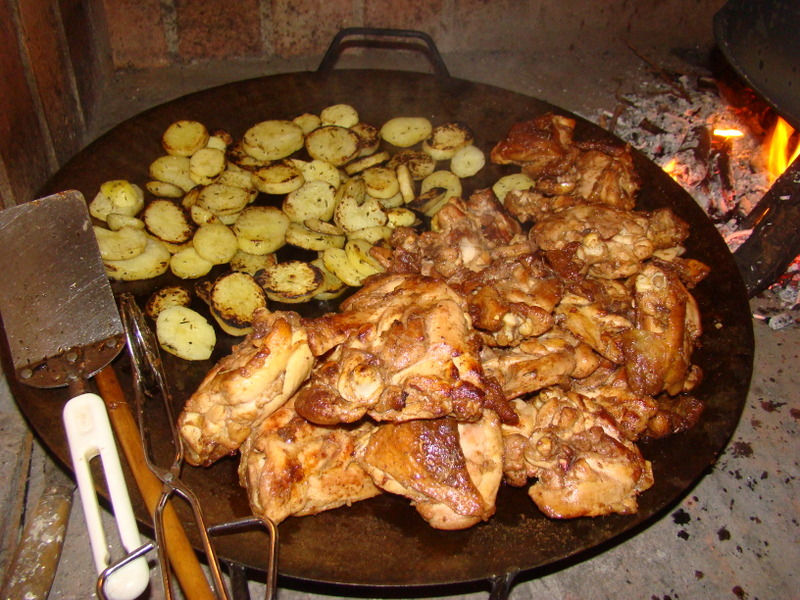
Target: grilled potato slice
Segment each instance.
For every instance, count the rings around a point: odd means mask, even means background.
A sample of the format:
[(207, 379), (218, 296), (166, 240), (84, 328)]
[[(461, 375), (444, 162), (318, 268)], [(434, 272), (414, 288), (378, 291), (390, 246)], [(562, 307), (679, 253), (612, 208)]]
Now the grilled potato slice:
[(230, 215), (237, 214), (245, 208), (251, 200), (252, 196), (251, 191), (240, 187), (236, 187), (219, 183), (214, 183), (202, 188), (197, 196), (196, 204), (207, 209), (215, 215), (219, 217), (226, 215)]
[(96, 226), (93, 228), (100, 252), (101, 258), (105, 261), (115, 261), (131, 259), (143, 253), (146, 247), (148, 237), (144, 230), (132, 227), (123, 227), (115, 231)]
[(403, 148), (411, 147), (427, 138), (432, 133), (432, 124), (427, 118), (421, 117), (395, 117), (385, 122), (380, 129), (380, 137), (395, 146)]
[(524, 173), (516, 173), (504, 176), (497, 180), (492, 187), (493, 191), (502, 204), (508, 192), (512, 190), (527, 190), (532, 188), (535, 184), (534, 180)]
[(388, 161), (391, 157), (389, 153), (385, 151), (374, 153), (352, 161), (344, 167), (345, 171), (348, 175), (354, 175), (365, 170), (366, 169), (380, 165)]
[(326, 268), (338, 278), (349, 286), (357, 287), (361, 285), (365, 277), (361, 272), (356, 269), (349, 259), (346, 251), (341, 248), (329, 248), (322, 252), (321, 258)]
[(286, 244), (286, 234), (291, 220), (279, 208), (271, 206), (251, 206), (243, 209), (231, 227), (237, 239), (239, 249), (246, 252), (257, 255), (271, 254)]
[(253, 172), (253, 183), (256, 189), (264, 193), (280, 195), (287, 194), (301, 187), (305, 181), (302, 171), (293, 163), (287, 160), (281, 160), (262, 167)]
[(460, 179), (453, 172), (446, 170), (439, 170), (422, 180), (420, 189), (422, 194), (434, 188), (445, 188), (446, 200), (454, 196), (461, 197), (462, 193), (462, 185)]
[(373, 226), (352, 231), (347, 233), (347, 239), (362, 239), (374, 245), (381, 241), (390, 237), (393, 230), (391, 226)]
[(397, 169), (401, 165), (405, 165), (408, 169), (413, 179), (416, 181), (422, 180), (436, 170), (437, 162), (428, 154), (424, 152), (416, 150), (405, 150), (394, 154), (386, 166)]
[(459, 149), (472, 143), (474, 139), (474, 135), (471, 129), (466, 124), (458, 122), (450, 122), (438, 126), (432, 130), (429, 137), (422, 143), (422, 149), (434, 159), (438, 161), (451, 159)]
[(292, 222), (301, 223), (308, 219), (318, 219), (326, 221), (332, 218), (336, 202), (336, 189), (328, 183), (323, 181), (311, 181), (305, 183), (300, 187), (286, 195), (282, 204), (282, 209)]
[(183, 306), (188, 307), (191, 302), (191, 293), (184, 286), (173, 285), (160, 288), (152, 293), (145, 304), (145, 314), (155, 320), (163, 310), (172, 306)]
[(324, 263), (321, 256), (311, 262), (311, 264), (317, 267), (323, 274), (323, 285), (313, 299), (322, 301), (331, 300), (340, 297), (350, 287), (342, 281), (327, 268)]
[(305, 146), (308, 153), (313, 159), (322, 160), (338, 167), (343, 165), (357, 156), (360, 148), (360, 138), (355, 132), (347, 128), (329, 125), (316, 129), (307, 135), (305, 139)]
[(362, 277), (367, 277), (384, 271), (383, 266), (374, 258), (369, 254), (373, 245), (362, 239), (350, 239), (346, 244), (344, 248), (349, 261)]
[(131, 227), (137, 229), (145, 229), (145, 223), (140, 218), (116, 213), (111, 213), (107, 216), (106, 223), (111, 231), (116, 231), (125, 227)]
[(192, 222), (199, 226), (210, 223), (221, 222), (219, 218), (213, 212), (201, 205), (195, 204), (190, 207), (189, 212)]
[(237, 271), (232, 271), (222, 275), (216, 279), (210, 291), (209, 300), (212, 315), (226, 333), (237, 336), (245, 335), (252, 332), (252, 316), (255, 309), (267, 306), (267, 298), (264, 290), (250, 274)]
[(239, 250), (230, 261), (229, 265), (232, 270), (244, 272), (253, 275), (259, 271), (267, 268), (277, 263), (277, 258), (274, 253), (264, 254), (263, 255), (253, 254)]
[(324, 108), (319, 114), (322, 126), (333, 125), (348, 128), (356, 125), (359, 121), (359, 116), (357, 110), (352, 106), (348, 104), (337, 104)]
[(396, 178), (398, 182), (399, 191), (403, 202), (406, 203), (414, 199), (415, 196), (414, 181), (407, 164), (399, 164), (394, 168)]
[(362, 157), (372, 154), (378, 150), (381, 139), (379, 130), (374, 126), (365, 122), (360, 122), (350, 127), (351, 131), (353, 131), (358, 135), (360, 140), (359, 145), (359, 151), (358, 155)]
[(255, 189), (252, 177), (252, 172), (242, 168), (235, 164), (228, 162), (226, 158), (226, 167), (215, 181), (219, 184), (242, 188), (250, 190)]
[(229, 262), (239, 248), (238, 241), (235, 233), (227, 225), (220, 223), (210, 223), (201, 226), (197, 229), (192, 239), (194, 248), (201, 257), (214, 264), (224, 264)]
[(329, 184), (335, 188), (339, 187), (341, 183), (341, 176), (337, 167), (327, 162), (318, 159), (314, 159), (299, 166), (306, 182), (315, 181), (323, 181)]
[(143, 212), (142, 217), (149, 232), (163, 241), (174, 244), (182, 244), (192, 239), (195, 229), (195, 225), (182, 207), (173, 201), (165, 199), (155, 199), (147, 204)]
[(301, 127), (301, 128), (306, 135), (323, 124), (320, 116), (310, 113), (304, 113), (292, 119), (294, 123)]
[(400, 192), (400, 188), (395, 171), (392, 169), (384, 167), (370, 167), (361, 173), (365, 183), (366, 189), (366, 193), (373, 198), (384, 199), (390, 198)]
[(126, 180), (111, 180), (103, 183), (96, 195), (89, 205), (89, 211), (92, 216), (104, 222), (109, 214), (114, 213), (135, 216), (141, 209), (144, 204), (144, 193), (139, 186)]
[(149, 175), (151, 179), (172, 184), (187, 192), (197, 185), (192, 179), (190, 173), (190, 158), (185, 156), (167, 155), (156, 158), (150, 165), (149, 170)]
[(485, 165), (485, 156), (484, 152), (474, 145), (470, 144), (460, 148), (452, 157), (450, 163), (450, 169), (454, 174), (460, 178), (470, 177), (478, 173)]
[(154, 197), (176, 199), (183, 197), (186, 192), (181, 188), (174, 184), (155, 180), (145, 183), (145, 187)]
[(338, 200), (334, 213), (334, 222), (347, 233), (368, 227), (385, 225), (387, 218), (378, 201), (366, 195), (366, 185), (363, 178), (357, 177), (346, 181), (337, 192)]
[(132, 258), (121, 260), (104, 260), (105, 272), (110, 279), (122, 281), (132, 281), (149, 279), (160, 276), (168, 270), (171, 260), (171, 254), (164, 244), (154, 238), (147, 236), (147, 241), (143, 252)]
[(210, 136), (208, 131), (204, 124), (191, 120), (180, 120), (171, 124), (164, 132), (161, 140), (163, 148), (168, 155), (184, 157), (189, 157), (199, 150), (205, 147)]
[(393, 208), (387, 211), (386, 212), (388, 220), (388, 225), (393, 228), (402, 227), (410, 227), (415, 225), (418, 223), (418, 219), (416, 215), (413, 211), (406, 208), (397, 207), (399, 208)]
[(173, 306), (161, 311), (156, 321), (156, 334), (160, 347), (169, 353), (186, 360), (206, 360), (210, 358), (216, 344), (216, 333), (212, 325), (199, 313), (187, 307), (181, 306)]
[(208, 274), (214, 266), (214, 263), (202, 257), (193, 246), (188, 246), (173, 254), (169, 263), (169, 270), (176, 276), (181, 279), (196, 279), (204, 276)]
[(191, 156), (190, 160), (189, 171), (190, 178), (196, 183), (200, 185), (207, 185), (212, 183), (221, 176), (226, 166), (226, 160), (224, 151), (219, 149), (206, 147), (199, 150)]
[(443, 187), (433, 187), (418, 195), (415, 199), (408, 203), (408, 207), (426, 216), (431, 216), (437, 212), (450, 197), (447, 188)]
[(340, 233), (322, 232), (313, 230), (304, 224), (292, 222), (289, 226), (286, 232), (286, 242), (291, 245), (309, 250), (320, 251), (330, 248), (340, 248), (344, 246), (346, 239), (342, 230), (335, 226), (332, 226)]
[(287, 157), (303, 147), (305, 135), (303, 129), (297, 124), (291, 121), (283, 120), (267, 120), (253, 126), (246, 131), (242, 139), (242, 146), (249, 155), (258, 160), (265, 161), (279, 160)]
[(277, 302), (288, 303), (300, 303), (308, 300), (318, 293), (324, 283), (323, 273), (315, 266), (309, 263), (295, 260), (279, 263), (256, 274), (255, 279), (264, 290), (269, 299)]
[(243, 141), (239, 140), (230, 145), (226, 150), (226, 159), (229, 165), (232, 164), (243, 170), (252, 172), (270, 163), (272, 161), (258, 159), (250, 155), (245, 148)]

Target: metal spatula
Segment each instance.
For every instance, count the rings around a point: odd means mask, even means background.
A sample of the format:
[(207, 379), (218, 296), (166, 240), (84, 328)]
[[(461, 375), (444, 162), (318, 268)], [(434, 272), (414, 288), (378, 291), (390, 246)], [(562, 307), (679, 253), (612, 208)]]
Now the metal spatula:
[[(87, 380), (111, 362), (124, 347), (124, 329), (99, 253), (85, 201), (80, 192), (68, 191), (0, 211), (0, 276), (3, 282), (0, 309), (15, 377), (22, 383), (35, 387), (49, 388), (68, 386), (73, 397), (65, 406), (64, 419), (98, 573), (108, 566), (110, 560), (88, 462), (100, 455), (123, 545), (128, 552), (136, 548), (140, 541), (107, 415), (102, 400), (94, 394), (85, 393)], [(149, 581), (149, 569), (143, 557), (117, 573), (114, 581), (109, 581), (105, 590), (109, 598), (135, 598), (143, 592)]]

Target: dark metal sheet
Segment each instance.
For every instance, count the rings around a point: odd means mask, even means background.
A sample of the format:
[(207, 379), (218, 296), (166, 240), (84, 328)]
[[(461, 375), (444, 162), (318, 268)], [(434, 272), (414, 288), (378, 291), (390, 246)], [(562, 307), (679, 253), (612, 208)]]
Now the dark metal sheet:
[[(481, 581), (520, 571), (534, 575), (546, 566), (575, 560), (620, 541), (646, 525), (686, 493), (722, 452), (738, 421), (745, 400), (752, 370), (753, 332), (746, 291), (727, 246), (697, 203), (653, 163), (637, 152), (634, 159), (643, 181), (640, 209), (669, 206), (692, 225), (687, 254), (707, 262), (712, 268), (710, 276), (695, 289), (706, 333), (695, 357), (707, 376), (698, 391), (708, 407), (699, 425), (691, 431), (643, 446), (644, 455), (654, 464), (655, 485), (640, 497), (640, 512), (634, 516), (554, 521), (542, 516), (522, 489), (502, 488), (497, 513), (489, 522), (464, 531), (447, 532), (431, 529), (403, 499), (386, 495), (312, 517), (289, 519), (280, 526), (280, 573), (302, 587), (320, 583), (373, 586), (426, 586)], [(356, 106), (364, 121), (379, 125), (393, 115), (424, 115), (436, 123), (458, 118), (475, 129), (476, 143), (487, 149), (505, 135), (511, 125), (551, 110), (569, 114), (536, 99), (491, 86), (405, 71), (337, 71), (288, 74), (235, 83), (181, 98), (127, 120), (81, 152), (48, 183), (47, 190), (77, 188), (90, 197), (104, 180), (118, 178), (146, 181), (147, 164), (160, 154), (159, 135), (176, 119), (198, 119), (211, 128), (222, 127), (238, 137), (253, 123), (270, 118), (290, 118), (307, 111), (317, 113), (327, 105), (343, 102)], [(200, 498), (212, 524), (248, 514), (246, 495), (238, 484), (235, 459), (227, 459), (208, 469), (186, 468), (184, 478)], [(23, 411), (48, 446), (61, 457), (67, 456), (59, 419), (61, 399), (57, 394), (14, 389)], [(212, 362), (189, 364), (165, 355), (165, 367), (178, 406), (189, 396)], [(221, 556), (259, 569), (264, 565), (263, 545), (257, 535), (219, 539)], [(517, 170), (512, 167), (489, 166), (470, 183), (472, 189), (487, 187), (501, 175)], [(606, 131), (578, 118), (577, 139), (614, 139)], [(163, 280), (117, 286), (143, 298)], [(225, 340), (211, 361), (224, 356), (232, 340)], [(123, 356), (116, 370), (123, 375), (129, 369)], [(154, 416), (151, 425), (156, 431), (167, 426)], [(320, 305), (308, 307), (311, 312), (332, 308)]]

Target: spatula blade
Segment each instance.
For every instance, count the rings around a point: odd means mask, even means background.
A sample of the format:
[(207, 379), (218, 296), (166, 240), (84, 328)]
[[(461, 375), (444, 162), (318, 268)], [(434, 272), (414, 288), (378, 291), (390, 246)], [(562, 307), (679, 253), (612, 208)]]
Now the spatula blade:
[(0, 211), (0, 271), (3, 281), (3, 289), (0, 295), (0, 311), (16, 376), (21, 382), (36, 387), (61, 387), (76, 379), (86, 379), (111, 362), (123, 347), (124, 331), (112, 291), (105, 272), (85, 200), (79, 191), (67, 191)]

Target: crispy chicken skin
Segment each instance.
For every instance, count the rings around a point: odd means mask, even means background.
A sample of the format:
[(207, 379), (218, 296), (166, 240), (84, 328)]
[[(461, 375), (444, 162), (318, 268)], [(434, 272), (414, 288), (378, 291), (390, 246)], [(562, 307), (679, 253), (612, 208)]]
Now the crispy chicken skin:
[[(479, 339), (472, 329), (463, 299), (441, 280), (416, 275), (390, 275), (370, 282), (342, 304), (342, 319), (348, 322), (357, 321), (363, 324), (339, 344), (333, 353), (312, 374), (310, 381), (297, 393), (296, 406), (298, 413), (314, 423), (326, 425), (355, 422), (366, 414), (379, 421), (403, 421), (413, 419), (431, 419), (452, 415), (463, 421), (473, 421), (481, 416), (486, 385), (479, 357)], [(331, 318), (326, 325), (335, 327), (336, 318)]]
[(498, 417), (491, 411), (485, 411), (481, 419), (474, 423), (460, 423), (451, 418), (409, 421), (404, 423), (379, 425), (368, 437), (363, 438), (357, 450), (358, 461), (381, 489), (410, 498), (417, 510), (433, 528), (450, 530), (467, 528), (492, 516), (495, 511), (495, 498), (502, 479), (502, 435)]
[(249, 501), (254, 514), (268, 518), (277, 524), (290, 516), (311, 515), (375, 496), (381, 492), (354, 459), (355, 444), (374, 427), (367, 421), (356, 427), (326, 427), (314, 425), (296, 414), (291, 399), (274, 413), (262, 421), (242, 446), (239, 473), (241, 485), (247, 489)]
[(179, 430), (184, 442), (187, 463), (194, 465), (208, 465), (225, 456), (235, 453), (257, 424), (285, 403), (310, 374), (314, 363), (314, 358), (308, 344), (305, 327), (298, 314), (290, 312), (270, 312), (259, 308), (253, 319), (254, 331), (213, 367), (186, 403), (178, 421)]

